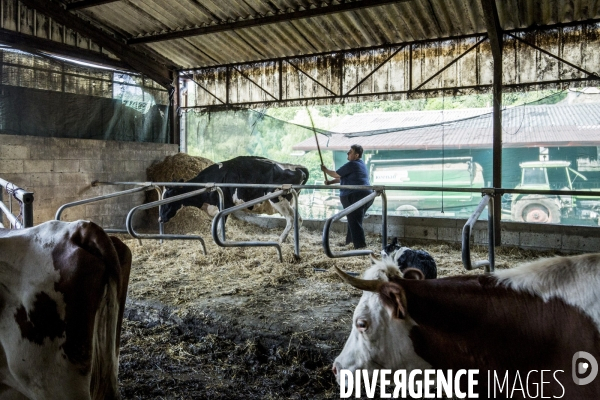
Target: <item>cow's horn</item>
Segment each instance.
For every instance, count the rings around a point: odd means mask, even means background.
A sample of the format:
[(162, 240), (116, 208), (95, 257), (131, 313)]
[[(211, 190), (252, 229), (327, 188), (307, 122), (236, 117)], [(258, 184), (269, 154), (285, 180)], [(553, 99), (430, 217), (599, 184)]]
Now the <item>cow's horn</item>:
[(351, 285), (356, 288), (364, 291), (377, 292), (379, 288), (384, 282), (379, 280), (366, 280), (353, 277), (342, 271), (337, 266), (333, 266), (336, 273), (341, 277), (343, 281)]

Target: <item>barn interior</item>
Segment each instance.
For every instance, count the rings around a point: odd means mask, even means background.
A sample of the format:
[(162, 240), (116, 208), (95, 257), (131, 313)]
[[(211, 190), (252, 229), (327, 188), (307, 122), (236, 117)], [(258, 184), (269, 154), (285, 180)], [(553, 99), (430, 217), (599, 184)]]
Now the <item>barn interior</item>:
[[(131, 189), (131, 182), (166, 182), (192, 178), (214, 155), (210, 153), (220, 143), (236, 143), (235, 156), (248, 151), (248, 142), (266, 126), (282, 132), (298, 130), (302, 141), (288, 142), (277, 136), (268, 138), (282, 144), (291, 160), (305, 160), (289, 154), (296, 150), (316, 159), (317, 142), (331, 166), (341, 164), (340, 154), (349, 143), (360, 142), (373, 159), (470, 157), (483, 166), (483, 186), (492, 196), (497, 269), (542, 255), (598, 251), (600, 234), (597, 219), (578, 220), (569, 224), (540, 224), (503, 220), (502, 200), (517, 183), (519, 161), (568, 158), (585, 176), (597, 183), (600, 111), (593, 88), (599, 87), (600, 4), (591, 0), (477, 0), (274, 1), (60, 0), (0, 0), (0, 178), (32, 194), (35, 199), (30, 225), (54, 219), (62, 205)], [(323, 214), (306, 220), (301, 231), (300, 260), (295, 259), (291, 243), (282, 246), (284, 262), (279, 264), (274, 252), (220, 248), (207, 240), (207, 256), (195, 242), (143, 240), (143, 246), (126, 235), (122, 236), (134, 252), (134, 266), (122, 341), (120, 379), (124, 398), (337, 398), (337, 389), (329, 369), (346, 336), (358, 293), (342, 286), (334, 276), (313, 271), (338, 266), (361, 273), (368, 265), (367, 257), (329, 259), (322, 251)], [(443, 215), (389, 215), (385, 234), (433, 253), (444, 276), (464, 273), (458, 252), (466, 217)], [(435, 123), (398, 122), (406, 113), (387, 125), (355, 112), (354, 120), (323, 128), (317, 124), (321, 115), (373, 103), (376, 110), (392, 104), (423, 104), (434, 101), (442, 103)], [(156, 199), (154, 189), (63, 210), (61, 220), (88, 219), (108, 229), (123, 228), (131, 208)], [(234, 238), (276, 237), (284, 223), (279, 218), (249, 216), (229, 223)], [(193, 210), (186, 210), (165, 228), (167, 233), (209, 235), (210, 221)], [(470, 96), (487, 100), (486, 123), (464, 118), (452, 125), (450, 105)], [(485, 217), (474, 225), (473, 257), (485, 259), (490, 235)], [(381, 248), (383, 217), (375, 212), (364, 223), (373, 252)], [(21, 203), (2, 185), (0, 201), (15, 214), (21, 213)], [(156, 213), (150, 209), (135, 223), (156, 231)], [(376, 144), (387, 135), (407, 141), (403, 146), (388, 152), (390, 143)], [(306, 113), (300, 120), (285, 119), (285, 109)], [(344, 225), (336, 223), (331, 242), (341, 241)], [(556, 97), (556, 109), (542, 103), (545, 97)], [(599, 197), (598, 186), (585, 187)], [(539, 126), (538, 132), (528, 131), (525, 126)]]

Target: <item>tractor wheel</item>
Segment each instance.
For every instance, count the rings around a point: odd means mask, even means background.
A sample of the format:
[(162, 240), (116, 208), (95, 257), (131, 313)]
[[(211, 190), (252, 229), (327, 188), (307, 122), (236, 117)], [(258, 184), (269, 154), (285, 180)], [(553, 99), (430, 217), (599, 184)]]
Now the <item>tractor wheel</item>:
[(561, 222), (561, 214), (558, 206), (555, 201), (547, 197), (533, 196), (525, 196), (516, 203), (513, 209), (513, 220), (521, 222), (547, 223), (558, 224)]

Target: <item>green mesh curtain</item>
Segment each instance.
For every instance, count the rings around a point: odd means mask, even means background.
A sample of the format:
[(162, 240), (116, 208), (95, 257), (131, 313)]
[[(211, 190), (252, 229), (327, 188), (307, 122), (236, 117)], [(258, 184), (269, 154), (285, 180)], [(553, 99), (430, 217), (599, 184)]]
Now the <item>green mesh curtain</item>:
[(66, 61), (43, 57), (0, 47), (1, 84), (0, 89), (0, 130), (3, 134), (71, 138), (166, 143), (168, 139), (169, 98), (166, 90), (150, 80), (116, 71), (92, 68), (71, 63)]

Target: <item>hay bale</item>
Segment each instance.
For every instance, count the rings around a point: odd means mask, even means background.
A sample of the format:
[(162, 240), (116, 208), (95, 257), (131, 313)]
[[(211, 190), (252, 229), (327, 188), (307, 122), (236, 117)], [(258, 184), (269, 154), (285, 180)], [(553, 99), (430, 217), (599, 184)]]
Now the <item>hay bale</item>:
[(172, 156), (168, 156), (161, 162), (157, 162), (151, 165), (146, 171), (148, 180), (155, 182), (170, 182), (182, 180), (187, 181), (198, 175), (202, 170), (215, 163), (207, 158), (191, 156), (185, 153), (178, 153)]
[[(204, 169), (215, 162), (202, 157), (191, 156), (185, 153), (178, 153), (172, 156), (168, 156), (162, 161), (154, 163), (146, 169), (147, 180), (154, 182), (170, 182), (182, 180), (187, 181), (195, 177)], [(158, 208), (154, 208), (146, 211), (147, 220), (154, 221), (158, 216)], [(145, 203), (152, 202), (158, 200), (158, 194), (154, 191), (147, 191)]]

